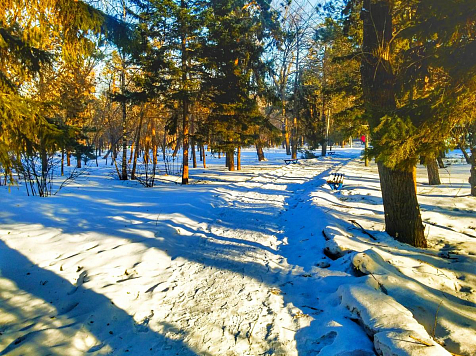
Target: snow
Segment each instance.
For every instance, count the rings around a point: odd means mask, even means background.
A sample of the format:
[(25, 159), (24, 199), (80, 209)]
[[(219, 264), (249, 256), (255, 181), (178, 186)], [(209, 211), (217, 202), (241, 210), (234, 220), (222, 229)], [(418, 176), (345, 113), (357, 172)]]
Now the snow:
[[(474, 197), (469, 196), (469, 168), (455, 151), (446, 162), (451, 164), (441, 172), (443, 184), (437, 187), (427, 186), (424, 167), (418, 167), (418, 193), (429, 242), (429, 249), (420, 249), (399, 243), (384, 233), (384, 218), (376, 166), (365, 167), (360, 159), (360, 148), (337, 148), (335, 156), (313, 159), (302, 159), (296, 164), (285, 165), (283, 159), (287, 157), (281, 148), (265, 151), (268, 161), (258, 162), (254, 150), (243, 150), (243, 171), (227, 172), (223, 166), (226, 159), (208, 155), (206, 168), (190, 169), (191, 185), (179, 186), (180, 177), (159, 175), (156, 188), (145, 188), (135, 181), (122, 182), (114, 178), (114, 168), (102, 161), (85, 169), (89, 172), (50, 198), (27, 197), (23, 187), (1, 187), (0, 236), (0, 355), (329, 355), (476, 355), (476, 219)], [(345, 174), (344, 188), (336, 193), (327, 186), (326, 178), (336, 172)]]

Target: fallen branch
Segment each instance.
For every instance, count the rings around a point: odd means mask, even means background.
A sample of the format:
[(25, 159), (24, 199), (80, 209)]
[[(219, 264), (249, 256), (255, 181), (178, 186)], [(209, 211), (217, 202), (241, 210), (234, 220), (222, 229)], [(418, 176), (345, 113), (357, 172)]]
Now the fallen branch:
[(363, 233), (367, 235), (374, 240), (377, 240), (377, 238), (369, 232), (364, 229), (359, 223), (354, 220), (348, 220), (354, 225), (355, 225), (360, 228), (360, 229)]

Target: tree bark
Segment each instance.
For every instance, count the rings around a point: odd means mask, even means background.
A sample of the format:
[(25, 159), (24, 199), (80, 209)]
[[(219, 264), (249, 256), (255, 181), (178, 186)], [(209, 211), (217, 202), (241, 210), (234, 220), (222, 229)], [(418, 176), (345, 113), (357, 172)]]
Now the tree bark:
[(425, 162), (427, 169), (429, 185), (440, 185), (441, 183), (439, 173), (439, 168), (436, 159), (427, 158), (426, 157)]
[(472, 153), (470, 158), (471, 164), (470, 176), (469, 181), (471, 188), (471, 194), (472, 196), (476, 196), (476, 148), (472, 148), (471, 150), (471, 154)]
[(233, 171), (235, 170), (234, 159), (234, 150), (229, 150), (231, 151), (226, 151), (226, 158), (227, 166), (229, 171)]
[(462, 152), (467, 164), (471, 164), (471, 160), (470, 156), (467, 152), (462, 143), (458, 140), (458, 146), (461, 151)]
[(195, 142), (192, 141), (192, 156), (193, 168), (197, 168), (197, 164), (196, 149)]
[[(186, 93), (188, 79), (187, 77), (188, 71), (187, 60), (188, 62), (187, 47), (187, 37), (185, 19), (181, 18), (180, 20), (181, 36), (181, 56), (182, 78), (182, 113), (183, 135), (183, 161), (182, 180), (182, 184), (185, 185), (189, 183), (189, 127), (190, 123), (189, 116), (189, 100)], [(181, 0), (180, 7), (184, 12), (186, 8), (185, 0)]]
[(286, 153), (287, 155), (291, 155), (290, 139), (289, 124), (288, 120), (289, 119), (285, 118), (285, 129), (284, 127), (285, 133), (284, 132), (285, 139)]
[(61, 176), (64, 176), (64, 164), (65, 150), (63, 146), (61, 154)]
[(424, 227), (422, 223), (420, 211), (417, 199), (415, 182), (416, 176), (416, 168), (411, 172), (392, 170), (386, 167), (382, 163), (378, 163), (378, 167), (384, 207), (386, 230), (388, 234), (394, 237), (399, 241), (405, 243), (418, 247), (427, 247), (427, 243), (424, 234)]
[[(141, 131), (143, 119), (143, 114), (141, 111), (141, 114), (139, 118), (139, 122), (137, 130), (136, 137), (135, 147), (133, 161), (133, 165), (131, 173), (131, 179), (134, 180), (136, 179), (136, 176), (135, 176), (137, 164), (138, 152), (140, 148), (140, 141)], [(131, 153), (132, 151), (132, 146), (131, 148)]]
[[(391, 41), (393, 33), (393, 23), (391, 6), (389, 0), (364, 0), (361, 15), (363, 23), (363, 37), (361, 71), (364, 103), (369, 119), (369, 125), (371, 130), (375, 129), (380, 123), (382, 118), (395, 112), (396, 107), (395, 90), (395, 78), (390, 60), (391, 54)], [(400, 241), (419, 247), (426, 247), (427, 243), (424, 234), (424, 228), (417, 199), (415, 182), (416, 170), (410, 162), (403, 162), (398, 166), (407, 168), (392, 169), (385, 167), (383, 162), (378, 162), (378, 166), (385, 216), (386, 232)], [(378, 149), (380, 144), (381, 129), (373, 137), (373, 146)]]
[(365, 167), (367, 167), (369, 166), (369, 162), (368, 151), (369, 147), (368, 140), (369, 136), (367, 135), (365, 135)]
[(260, 161), (264, 161), (265, 160), (264, 151), (263, 153), (263, 148), (260, 144), (256, 144), (256, 148), (259, 162)]
[(76, 154), (76, 159), (77, 163), (76, 167), (78, 168), (82, 168), (81, 158), (81, 154), (77, 149)]
[(241, 147), (238, 147), (237, 152), (237, 170), (241, 170)]
[(207, 168), (206, 163), (206, 154), (205, 150), (204, 145), (200, 146), (202, 147), (202, 152), (203, 164), (203, 168)]
[[(128, 180), (127, 169), (127, 121), (126, 123), (127, 115), (127, 111), (125, 99), (123, 98), (121, 103), (122, 113), (122, 156), (121, 175), (119, 178), (122, 180)], [(125, 68), (124, 59), (122, 59), (121, 78), (121, 94), (124, 95), (125, 93), (125, 85), (126, 87), (125, 78)]]
[(297, 151), (298, 141), (297, 128), (298, 122), (296, 116), (293, 121), (292, 134), (292, 142), (291, 153), (292, 159), (296, 159), (297, 157)]

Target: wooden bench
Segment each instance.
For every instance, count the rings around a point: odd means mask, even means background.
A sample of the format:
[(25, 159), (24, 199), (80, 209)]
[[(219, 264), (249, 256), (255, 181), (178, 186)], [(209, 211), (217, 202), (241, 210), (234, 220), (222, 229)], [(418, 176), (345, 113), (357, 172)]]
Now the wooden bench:
[(343, 186), (344, 178), (344, 174), (334, 173), (332, 173), (328, 180), (327, 178), (327, 183), (333, 191), (334, 190), (341, 190)]
[(284, 159), (285, 164), (288, 165), (292, 163), (292, 164), (296, 164), (298, 163), (298, 159)]

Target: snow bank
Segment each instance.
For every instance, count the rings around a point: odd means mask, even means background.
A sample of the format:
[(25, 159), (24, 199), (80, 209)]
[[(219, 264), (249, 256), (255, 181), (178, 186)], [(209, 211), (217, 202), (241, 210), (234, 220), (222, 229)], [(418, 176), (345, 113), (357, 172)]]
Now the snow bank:
[(366, 285), (344, 285), (339, 287), (338, 294), (342, 299), (342, 303), (364, 327), (370, 337), (373, 338), (375, 348), (379, 355), (386, 356), (436, 356), (451, 355), (446, 350), (432, 340), (422, 325), (419, 324), (413, 317), (412, 313), (392, 298)]

